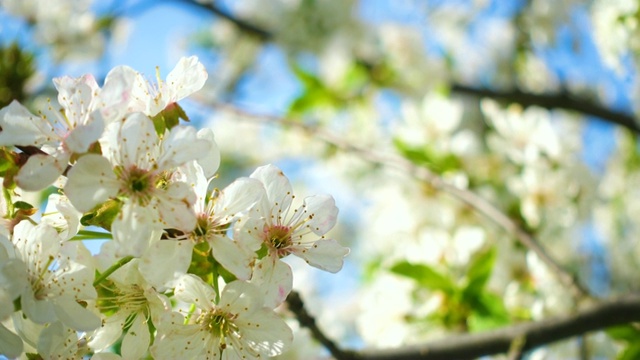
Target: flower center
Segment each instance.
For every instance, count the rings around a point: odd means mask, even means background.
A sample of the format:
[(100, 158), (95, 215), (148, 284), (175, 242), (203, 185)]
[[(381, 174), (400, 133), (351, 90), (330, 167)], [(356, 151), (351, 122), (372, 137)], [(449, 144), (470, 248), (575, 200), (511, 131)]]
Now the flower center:
[(128, 169), (121, 169), (119, 176), (122, 182), (121, 193), (142, 205), (147, 205), (149, 201), (153, 198), (153, 193), (156, 187), (157, 176), (154, 172), (138, 168), (134, 166)]
[(291, 238), (292, 229), (291, 227), (282, 225), (274, 225), (270, 226), (265, 226), (263, 230), (263, 239), (268, 246), (277, 252), (278, 255), (281, 256), (287, 255), (287, 250), (292, 244), (292, 236)]
[(233, 333), (237, 333), (239, 329), (234, 322), (238, 315), (225, 312), (215, 308), (214, 310), (201, 314), (196, 321), (196, 323), (201, 324), (205, 330), (211, 333), (215, 337), (220, 339), (220, 348), (222, 349), (226, 348), (225, 337)]

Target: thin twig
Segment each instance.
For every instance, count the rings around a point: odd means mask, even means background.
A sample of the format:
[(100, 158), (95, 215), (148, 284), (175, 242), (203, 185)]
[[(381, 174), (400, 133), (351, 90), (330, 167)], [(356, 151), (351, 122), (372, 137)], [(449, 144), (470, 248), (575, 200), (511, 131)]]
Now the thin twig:
[(376, 153), (367, 148), (363, 148), (344, 141), (339, 137), (313, 126), (307, 125), (302, 122), (269, 115), (257, 115), (227, 104), (216, 103), (212, 104), (215, 108), (255, 122), (280, 125), (299, 129), (313, 135), (313, 137), (344, 151), (358, 154), (361, 158), (374, 164), (396, 169), (412, 175), (416, 179), (427, 183), (436, 189), (445, 192), (471, 207), (492, 221), (517, 239), (521, 244), (535, 253), (539, 258), (558, 279), (562, 284), (570, 289), (575, 297), (579, 299), (590, 298), (589, 292), (583, 287), (575, 276), (560, 265), (533, 236), (519, 227), (517, 223), (488, 201), (473, 192), (458, 187), (446, 181), (426, 168), (417, 166), (406, 159), (395, 155), (385, 155)]

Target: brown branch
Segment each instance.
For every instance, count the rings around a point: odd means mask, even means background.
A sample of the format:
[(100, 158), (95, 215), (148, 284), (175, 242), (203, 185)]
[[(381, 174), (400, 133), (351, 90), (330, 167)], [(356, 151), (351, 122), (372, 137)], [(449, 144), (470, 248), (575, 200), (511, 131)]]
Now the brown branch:
[(359, 358), (355, 352), (347, 350), (341, 350), (335, 342), (327, 337), (319, 328), (316, 323), (315, 318), (308, 313), (300, 296), (297, 292), (293, 291), (287, 296), (287, 303), (289, 310), (293, 312), (301, 326), (308, 328), (311, 332), (314, 338), (320, 342), (332, 355), (337, 360), (354, 360)]
[(454, 83), (451, 86), (451, 91), (455, 93), (506, 101), (512, 103), (516, 103), (525, 107), (532, 106), (539, 106), (548, 109), (562, 109), (577, 112), (589, 116), (596, 117), (604, 121), (622, 126), (640, 135), (640, 127), (638, 119), (628, 113), (614, 110), (593, 102), (587, 99), (581, 99), (573, 97), (565, 92), (550, 94), (536, 94), (523, 92), (519, 90), (504, 91), (500, 91)]
[(416, 179), (429, 184), (436, 189), (444, 192), (454, 197), (473, 208), (513, 236), (525, 247), (534, 252), (563, 285), (570, 289), (575, 297), (579, 299), (590, 298), (589, 292), (578, 280), (575, 276), (560, 265), (532, 235), (522, 229), (518, 224), (490, 202), (473, 192), (456, 186), (446, 181), (426, 168), (417, 166), (406, 159), (395, 155), (385, 155), (376, 153), (367, 148), (363, 148), (344, 141), (339, 137), (299, 121), (295, 121), (274, 116), (262, 115), (256, 115), (230, 105), (217, 103), (212, 106), (242, 118), (256, 122), (286, 126), (299, 129), (326, 143), (344, 151), (358, 154), (362, 159), (374, 164), (396, 169), (406, 174), (410, 174)]
[(399, 360), (474, 359), (484, 356), (508, 352), (513, 342), (524, 338), (523, 350), (529, 350), (564, 339), (615, 326), (640, 321), (640, 295), (630, 295), (617, 299), (609, 300), (569, 316), (551, 318), (540, 321), (520, 324), (482, 333), (453, 336), (416, 346), (399, 349), (368, 351), (360, 352), (360, 360)]
[(179, 3), (194, 6), (199, 9), (207, 11), (228, 21), (229, 21), (235, 25), (241, 30), (246, 33), (257, 38), (262, 41), (270, 41), (273, 37), (272, 33), (256, 25), (235, 16), (222, 10), (222, 9), (215, 5), (215, 2), (208, 2), (206, 3), (194, 0), (173, 0)]

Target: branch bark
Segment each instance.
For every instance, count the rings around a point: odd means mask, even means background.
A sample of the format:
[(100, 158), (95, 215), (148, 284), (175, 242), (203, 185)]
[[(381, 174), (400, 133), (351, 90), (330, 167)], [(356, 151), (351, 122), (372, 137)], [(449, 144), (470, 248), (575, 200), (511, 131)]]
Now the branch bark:
[(562, 109), (572, 111), (597, 118), (626, 128), (637, 134), (640, 134), (640, 123), (635, 117), (627, 113), (611, 109), (595, 103), (586, 99), (582, 99), (576, 98), (565, 92), (550, 94), (536, 94), (523, 92), (519, 90), (504, 91), (500, 91), (454, 83), (451, 86), (451, 91), (455, 93), (506, 101), (519, 104), (525, 107), (532, 106), (539, 106), (548, 109)]
[(292, 292), (287, 300), (290, 309), (296, 316), (301, 325), (310, 329), (312, 333), (331, 353), (336, 360), (447, 360), (454, 359), (459, 360), (474, 359), (484, 356), (506, 353), (515, 354), (515, 358), (529, 350), (558, 341), (611, 327), (640, 321), (640, 295), (630, 295), (615, 299), (611, 299), (564, 317), (554, 317), (539, 321), (519, 324), (481, 333), (455, 335), (418, 345), (395, 349), (383, 349), (356, 351), (343, 350), (331, 340), (318, 328), (315, 320), (306, 310), (299, 294)]
[(548, 319), (537, 322), (524, 323), (483, 333), (452, 336), (420, 345), (402, 349), (367, 351), (360, 353), (360, 360), (400, 360), (473, 359), (484, 356), (508, 352), (512, 343), (520, 338), (524, 339), (523, 351), (529, 350), (564, 339), (615, 326), (640, 321), (640, 295), (630, 295), (621, 298), (609, 300), (569, 316)]

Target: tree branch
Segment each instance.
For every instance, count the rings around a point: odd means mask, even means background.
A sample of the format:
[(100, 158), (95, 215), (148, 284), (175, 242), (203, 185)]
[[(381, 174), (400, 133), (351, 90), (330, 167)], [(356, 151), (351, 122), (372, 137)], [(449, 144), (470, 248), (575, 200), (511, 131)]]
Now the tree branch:
[(451, 91), (456, 93), (495, 99), (519, 104), (525, 107), (532, 106), (539, 106), (548, 109), (562, 109), (577, 112), (586, 115), (596, 117), (605, 121), (622, 126), (640, 135), (640, 128), (639, 121), (633, 116), (627, 113), (610, 109), (585, 99), (579, 99), (571, 96), (565, 92), (553, 94), (536, 94), (523, 92), (519, 90), (505, 91), (498, 91), (485, 88), (479, 88), (456, 83), (451, 85)]
[(210, 2), (205, 3), (193, 0), (173, 0), (179, 3), (194, 6), (200, 9), (205, 10), (230, 22), (237, 26), (241, 30), (246, 33), (257, 38), (262, 41), (268, 41), (273, 38), (273, 34), (270, 32), (258, 26), (237, 17), (227, 12), (216, 6), (214, 2)]
[(337, 360), (353, 360), (358, 359), (356, 352), (341, 350), (336, 343), (327, 337), (319, 328), (316, 323), (315, 318), (308, 313), (300, 296), (297, 292), (293, 291), (287, 297), (287, 302), (289, 310), (293, 312), (301, 326), (308, 328), (311, 332), (314, 338), (322, 344), (332, 355)]
[(515, 325), (483, 333), (452, 336), (421, 345), (400, 349), (368, 351), (360, 353), (360, 360), (400, 360), (473, 359), (483, 356), (508, 352), (512, 343), (520, 338), (524, 339), (523, 350), (529, 350), (564, 339), (584, 334), (592, 331), (601, 330), (614, 326), (640, 321), (640, 295), (631, 295), (622, 298), (610, 300), (568, 316)]

